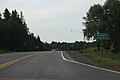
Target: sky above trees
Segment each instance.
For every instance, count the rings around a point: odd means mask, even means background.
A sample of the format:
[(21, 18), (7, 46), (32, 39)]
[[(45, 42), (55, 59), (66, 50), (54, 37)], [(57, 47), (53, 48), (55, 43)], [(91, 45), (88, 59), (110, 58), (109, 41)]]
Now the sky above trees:
[(77, 40), (83, 40), (83, 35), (78, 33), (72, 32), (69, 30), (76, 30), (82, 32), (82, 29), (84, 29), (84, 27), (82, 23), (83, 21), (82, 16), (83, 18), (86, 14), (86, 13), (92, 5), (99, 3), (100, 4), (102, 4), (106, 1), (104, 0), (0, 0), (0, 13), (3, 13), (4, 9), (7, 8), (10, 10), (12, 10), (16, 9), (18, 12), (23, 11), (24, 17), (25, 15), (25, 19), (31, 32), (35, 33), (35, 35), (40, 35), (41, 39), (45, 42), (45, 41), (49, 42), (54, 41), (67, 41), (73, 42)]

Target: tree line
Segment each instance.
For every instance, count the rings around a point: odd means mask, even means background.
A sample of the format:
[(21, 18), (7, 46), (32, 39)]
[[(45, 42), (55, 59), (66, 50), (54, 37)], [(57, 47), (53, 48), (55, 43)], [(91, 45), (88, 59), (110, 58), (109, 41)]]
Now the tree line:
[(52, 41), (51, 43), (44, 43), (41, 41), (39, 36), (34, 36), (34, 33), (31, 33), (28, 28), (24, 18), (24, 16), (22, 12), (18, 13), (17, 10), (12, 10), (11, 14), (10, 11), (6, 8), (3, 13), (4, 14), (0, 14), (0, 50), (4, 50), (17, 51), (45, 51), (54, 49), (55, 50), (62, 50), (66, 51), (75, 50), (83, 50), (84, 48), (84, 43), (86, 42), (79, 41), (81, 42), (77, 41), (73, 43), (61, 42), (56, 42)]
[(87, 38), (89, 41), (89, 39), (94, 37), (97, 33), (107, 33), (109, 34), (109, 38), (111, 38), (107, 41), (103, 41), (105, 47), (106, 46), (110, 47), (110, 45), (113, 49), (113, 52), (119, 52), (120, 50), (120, 1), (118, 0), (106, 0), (104, 4), (105, 5), (95, 4), (94, 5), (90, 7), (89, 11), (87, 12), (85, 17), (83, 17), (84, 21), (83, 24), (84, 24), (86, 28), (84, 30), (84, 34)]
[(52, 49), (53, 49), (61, 51), (71, 51), (84, 50), (85, 45), (86, 43), (86, 49), (88, 47), (86, 42), (78, 41), (72, 42), (74, 43), (62, 42), (56, 42), (52, 41), (51, 45)]
[(20, 14), (16, 11), (18, 10), (12, 10), (11, 14), (10, 11), (6, 8), (3, 13), (2, 15), (0, 12), (0, 49), (5, 50), (20, 51), (29, 51), (44, 50), (49, 50), (50, 48), (49, 49), (49, 44), (45, 43), (44, 43), (41, 41), (39, 36), (36, 37), (36, 35), (35, 37), (33, 32), (32, 34), (29, 30), (29, 28), (28, 28), (26, 23), (22, 12), (20, 12)]

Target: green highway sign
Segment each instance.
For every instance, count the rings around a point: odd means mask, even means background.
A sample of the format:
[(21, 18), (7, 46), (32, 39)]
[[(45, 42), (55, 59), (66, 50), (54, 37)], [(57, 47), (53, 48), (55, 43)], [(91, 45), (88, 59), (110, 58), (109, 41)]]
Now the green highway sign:
[(107, 33), (98, 33), (100, 34), (96, 34), (94, 38), (98, 40), (108, 40), (109, 38), (109, 34)]

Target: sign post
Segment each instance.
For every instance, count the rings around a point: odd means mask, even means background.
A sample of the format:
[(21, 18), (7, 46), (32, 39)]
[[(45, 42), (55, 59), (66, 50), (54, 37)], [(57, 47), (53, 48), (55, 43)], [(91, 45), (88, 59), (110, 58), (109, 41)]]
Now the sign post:
[[(100, 47), (102, 48), (102, 46), (103, 42), (101, 41), (105, 40), (109, 40), (109, 34), (107, 33), (101, 33), (97, 34), (93, 37), (99, 42), (100, 40), (100, 45), (97, 46), (99, 50), (101, 50)], [(99, 44), (98, 42), (97, 44)]]

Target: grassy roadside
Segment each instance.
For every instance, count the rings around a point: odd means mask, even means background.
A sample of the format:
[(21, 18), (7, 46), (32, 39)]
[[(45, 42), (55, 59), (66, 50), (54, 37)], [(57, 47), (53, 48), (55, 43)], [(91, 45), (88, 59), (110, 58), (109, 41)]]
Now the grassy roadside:
[(12, 51), (6, 50), (0, 50), (0, 54), (10, 53)]
[(94, 48), (90, 48), (85, 51), (84, 52), (84, 53), (79, 52), (81, 51), (72, 51), (71, 53), (71, 51), (67, 53), (72, 57), (76, 59), (74, 60), (80, 61), (82, 57), (82, 59), (83, 61), (83, 58), (86, 59), (88, 60), (86, 61), (91, 60), (94, 64), (98, 64), (102, 66), (103, 67), (110, 68), (111, 69), (120, 71), (120, 54), (116, 54), (111, 52), (112, 51), (104, 50), (102, 52), (94, 50), (96, 49)]

